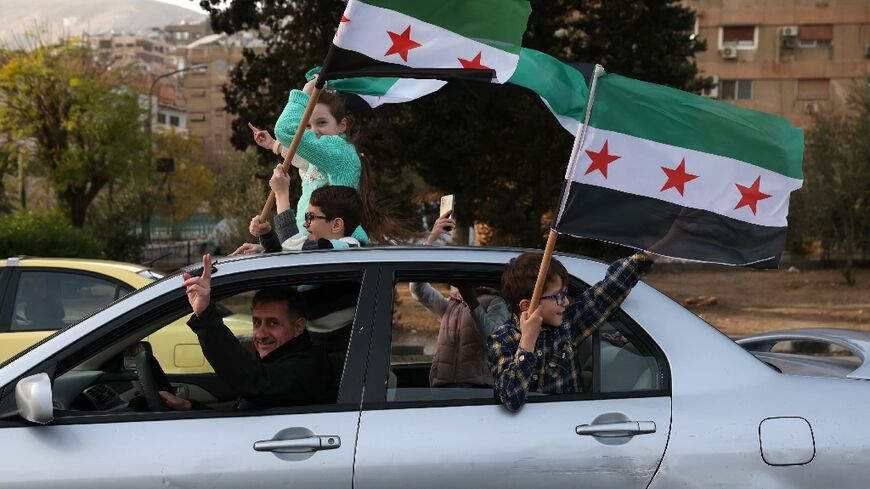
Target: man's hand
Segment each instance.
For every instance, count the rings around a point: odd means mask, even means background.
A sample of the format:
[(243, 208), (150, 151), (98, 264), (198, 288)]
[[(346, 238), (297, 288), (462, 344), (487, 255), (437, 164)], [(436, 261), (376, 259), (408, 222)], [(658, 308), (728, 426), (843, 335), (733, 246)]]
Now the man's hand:
[(245, 243), (227, 256), (237, 256), (245, 254), (250, 254), (261, 253), (265, 250), (261, 245), (252, 243)]
[(268, 131), (259, 129), (254, 126), (249, 122), (247, 125), (251, 129), (255, 143), (261, 147), (272, 150), (275, 143), (275, 139), (270, 135)]
[(249, 226), (249, 232), (254, 236), (258, 237), (267, 234), (271, 229), (271, 225), (266, 221), (262, 220), (260, 216), (256, 214), (251, 220)]
[(455, 220), (451, 217), (452, 211), (447, 211), (436, 220), (426, 242), (430, 246), (437, 242), (440, 237), (444, 234), (451, 233), (456, 225)]
[(198, 316), (208, 307), (210, 300), (211, 255), (207, 254), (203, 256), (203, 271), (201, 277), (194, 277), (187, 273), (183, 273), (183, 285), (186, 289), (187, 296), (194, 313)]
[(527, 311), (522, 312), (520, 318), (520, 325), (521, 337), (519, 347), (526, 351), (534, 351), (536, 341), (540, 333), (542, 325), (542, 319), (537, 310), (531, 314)]
[(178, 411), (188, 411), (192, 409), (192, 405), (190, 401), (179, 397), (167, 391), (159, 391), (159, 394), (163, 399), (166, 405), (171, 409)]

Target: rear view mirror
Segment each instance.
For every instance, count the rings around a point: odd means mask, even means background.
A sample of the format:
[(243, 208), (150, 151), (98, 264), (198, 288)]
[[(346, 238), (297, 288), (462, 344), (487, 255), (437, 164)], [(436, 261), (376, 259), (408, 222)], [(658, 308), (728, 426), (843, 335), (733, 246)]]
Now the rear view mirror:
[(46, 373), (40, 373), (22, 379), (16, 384), (15, 398), (17, 407), (20, 415), (25, 419), (31, 422), (45, 425), (53, 420), (53, 409), (52, 388), (50, 378)]

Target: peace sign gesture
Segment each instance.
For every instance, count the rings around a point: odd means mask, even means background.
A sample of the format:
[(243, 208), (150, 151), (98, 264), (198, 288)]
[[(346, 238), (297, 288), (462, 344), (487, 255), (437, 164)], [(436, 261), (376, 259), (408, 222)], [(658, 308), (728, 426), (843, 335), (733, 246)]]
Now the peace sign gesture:
[(195, 277), (188, 273), (183, 274), (183, 285), (186, 289), (187, 296), (194, 313), (199, 317), (208, 306), (210, 301), (211, 256), (210, 254), (203, 255), (203, 269), (201, 277)]

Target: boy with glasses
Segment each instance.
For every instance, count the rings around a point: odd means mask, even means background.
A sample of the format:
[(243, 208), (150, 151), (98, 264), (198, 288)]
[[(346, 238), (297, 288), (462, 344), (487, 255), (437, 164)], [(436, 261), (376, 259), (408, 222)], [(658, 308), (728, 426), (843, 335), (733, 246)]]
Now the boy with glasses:
[(610, 265), (603, 280), (590, 287), (574, 300), (568, 297), (568, 272), (556, 258), (551, 261), (539, 306), (531, 315), (528, 311), (543, 253), (525, 253), (511, 260), (502, 276), (501, 291), (513, 317), (487, 339), (488, 362), (494, 377), (496, 394), (508, 410), (516, 411), (524, 405), (528, 392), (555, 394), (582, 392), (581, 375), (583, 360), (579, 357), (580, 344), (616, 310), (632, 288), (651, 267), (655, 257), (646, 253), (640, 252)]
[(275, 193), (277, 212), (274, 231), (268, 222), (262, 222), (258, 215), (252, 219), (249, 229), (252, 235), (259, 237), (263, 251), (268, 252), (310, 249), (343, 249), (361, 246), (351, 235), (360, 223), (362, 203), (357, 191), (352, 187), (327, 185), (312, 192), (303, 223), (306, 232), (300, 232), (296, 224), (296, 217), (290, 206), (289, 191), (289, 177), (279, 164), (274, 171), (269, 183)]

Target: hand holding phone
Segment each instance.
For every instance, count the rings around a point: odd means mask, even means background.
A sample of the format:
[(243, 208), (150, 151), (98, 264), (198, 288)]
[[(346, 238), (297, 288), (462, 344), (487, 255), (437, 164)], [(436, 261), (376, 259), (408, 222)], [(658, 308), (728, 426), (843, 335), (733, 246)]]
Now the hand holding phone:
[[(454, 194), (449, 194), (441, 197), (440, 205), (439, 218), (449, 218), (454, 219), (454, 203), (455, 199)], [(445, 227), (444, 230), (448, 232), (452, 231), (452, 226), (450, 227)]]

